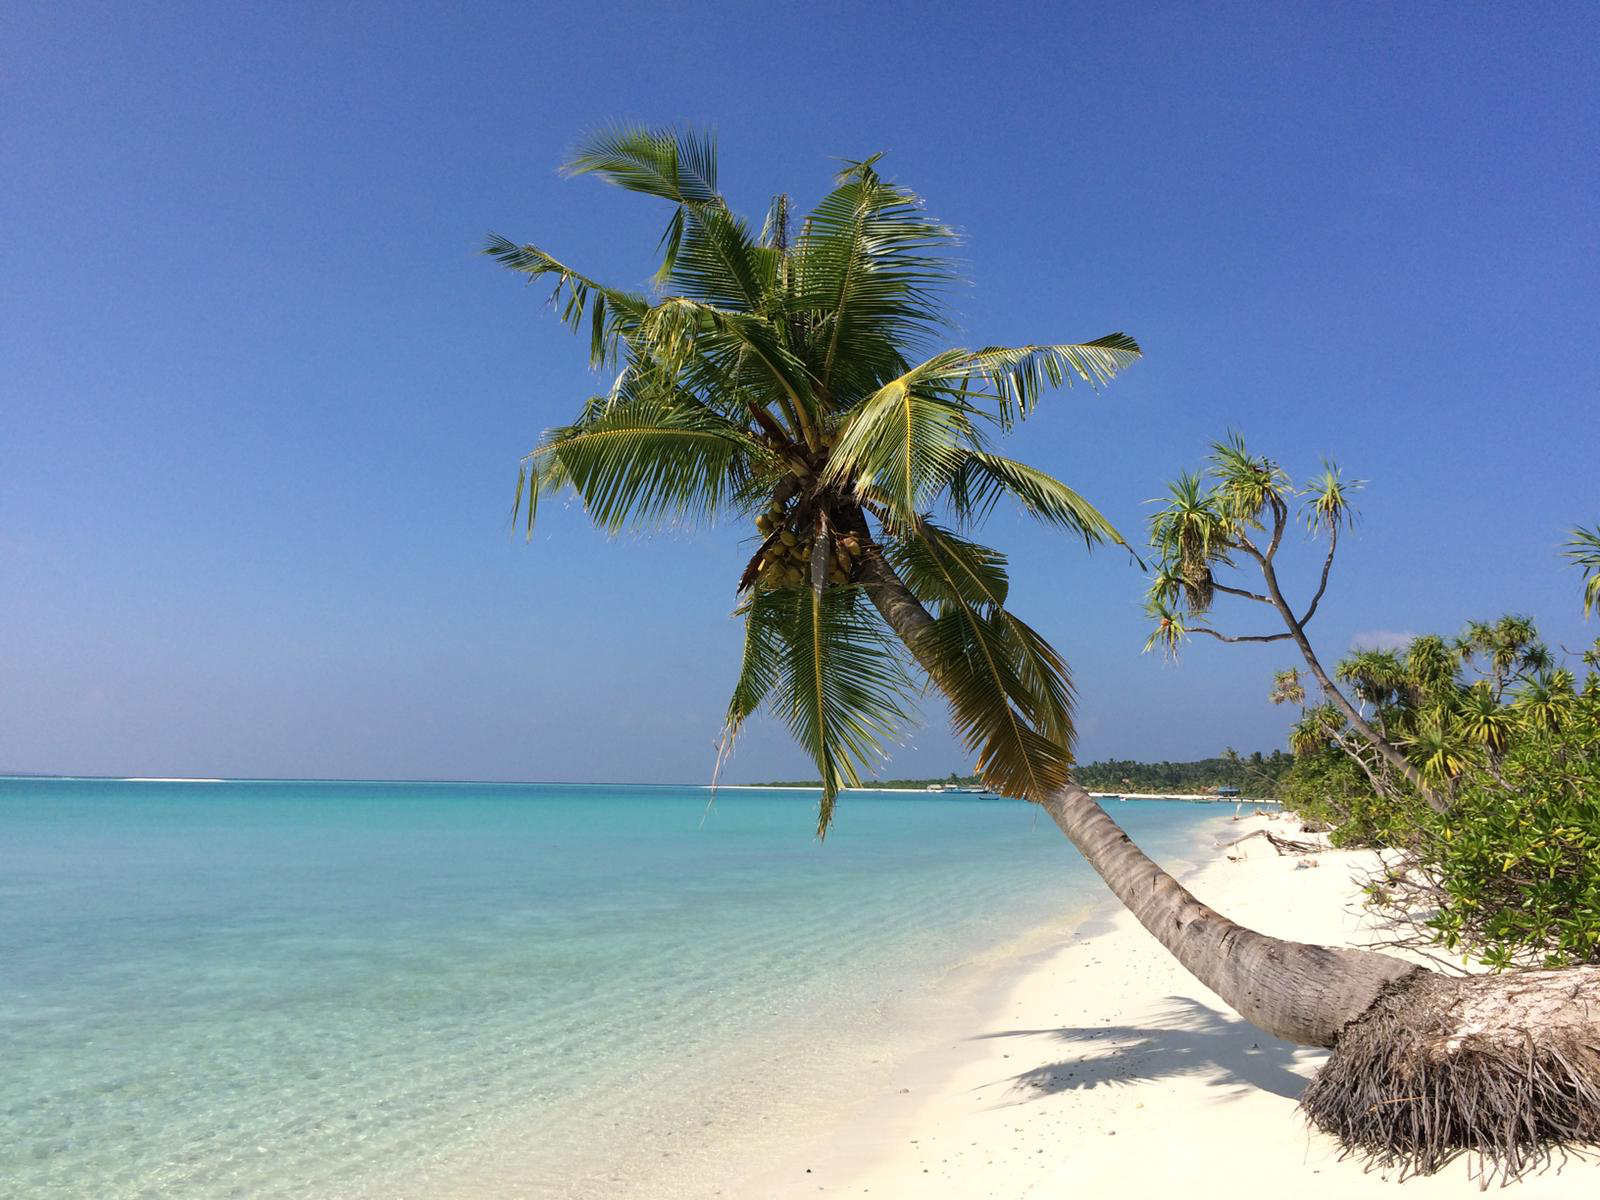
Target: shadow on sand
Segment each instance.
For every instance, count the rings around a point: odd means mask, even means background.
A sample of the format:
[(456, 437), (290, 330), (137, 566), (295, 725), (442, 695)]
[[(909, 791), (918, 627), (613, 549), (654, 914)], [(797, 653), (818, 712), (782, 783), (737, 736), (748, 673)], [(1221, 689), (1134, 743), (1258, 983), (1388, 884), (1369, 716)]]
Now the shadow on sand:
[[(1013, 1029), (982, 1035), (979, 1040), (1019, 1037), (1051, 1037), (1075, 1049), (1071, 1057), (1015, 1075), (1014, 1088), (1037, 1096), (1186, 1075), (1205, 1076), (1217, 1087), (1256, 1088), (1291, 1099), (1298, 1098), (1324, 1054), (1269, 1037), (1241, 1019), (1219, 1012), (1186, 996), (1167, 997), (1168, 1009), (1142, 1026), (1065, 1027), (1050, 1029)], [(1026, 1103), (1027, 1095), (1014, 1103)]]

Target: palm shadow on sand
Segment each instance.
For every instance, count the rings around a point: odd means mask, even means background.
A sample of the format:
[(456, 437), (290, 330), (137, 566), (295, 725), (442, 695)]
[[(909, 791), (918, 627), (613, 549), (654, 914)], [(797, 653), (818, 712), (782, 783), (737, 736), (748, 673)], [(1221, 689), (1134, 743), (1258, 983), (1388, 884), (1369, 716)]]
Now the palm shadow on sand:
[(1239, 1089), (1253, 1088), (1297, 1100), (1310, 1078), (1295, 1069), (1318, 1066), (1323, 1055), (1268, 1036), (1243, 1020), (1217, 1011), (1189, 997), (1171, 996), (1168, 1011), (1142, 1026), (1063, 1027), (1051, 1029), (1015, 1029), (980, 1035), (979, 1040), (1048, 1036), (1074, 1048), (1075, 1055), (1013, 1076), (1013, 1088), (1028, 1094), (1013, 1103), (1066, 1091), (1130, 1085), (1139, 1082), (1186, 1075), (1207, 1077), (1214, 1086)]

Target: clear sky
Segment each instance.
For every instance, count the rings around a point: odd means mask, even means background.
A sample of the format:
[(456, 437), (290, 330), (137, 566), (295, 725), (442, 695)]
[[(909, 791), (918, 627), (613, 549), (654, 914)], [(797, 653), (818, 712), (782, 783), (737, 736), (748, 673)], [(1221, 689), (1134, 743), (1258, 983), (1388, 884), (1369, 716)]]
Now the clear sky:
[[(1557, 555), (1569, 526), (1599, 520), (1600, 8), (1592, 4), (724, 5), (78, 4), (8, 5), (0, 41), (0, 770), (135, 774), (705, 781), (736, 660), (733, 588), (745, 530), (611, 542), (553, 503), (529, 547), (507, 529), (516, 458), (594, 388), (583, 352), (531, 291), (475, 252), (489, 230), (533, 242), (622, 285), (643, 284), (665, 213), (650, 202), (554, 170), (581, 132), (615, 119), (715, 126), (730, 199), (755, 215), (778, 190), (815, 201), (838, 158), (887, 151), (886, 169), (964, 233), (972, 288), (958, 298), (965, 342), (1075, 341), (1126, 329), (1148, 357), (1107, 391), (1058, 393), (1010, 449), (1069, 478), (1131, 533), (1168, 477), (1231, 427), (1298, 472), (1331, 455), (1371, 486), (1313, 635), (1331, 658), (1360, 636), (1446, 630), (1511, 609), (1535, 616), (1554, 643), (1586, 645), (1577, 575)], [(1286, 650), (1195, 644), (1176, 667), (1142, 654), (1141, 578), (1121, 553), (1094, 554), (1002, 513), (991, 532), (1012, 554), (1016, 608), (1066, 650), (1079, 682), (1083, 757), (1180, 758), (1281, 745), (1285, 719), (1264, 697)], [(808, 769), (776, 727), (751, 731), (724, 778), (795, 777)], [(892, 773), (938, 773), (968, 765), (934, 706)]]

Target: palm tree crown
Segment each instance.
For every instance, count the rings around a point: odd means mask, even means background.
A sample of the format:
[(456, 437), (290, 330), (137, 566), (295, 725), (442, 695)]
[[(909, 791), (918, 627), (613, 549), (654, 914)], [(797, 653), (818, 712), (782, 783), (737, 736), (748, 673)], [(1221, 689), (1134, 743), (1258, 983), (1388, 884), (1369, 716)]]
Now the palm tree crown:
[[(1137, 343), (1120, 332), (1085, 343), (941, 349), (955, 235), (926, 214), (916, 195), (880, 177), (876, 157), (846, 164), (828, 195), (794, 229), (787, 197), (775, 199), (760, 230), (732, 212), (718, 190), (715, 142), (706, 135), (628, 127), (597, 135), (578, 151), (566, 169), (668, 201), (672, 210), (661, 242), (662, 260), (649, 294), (605, 286), (535, 247), (492, 236), (485, 251), (516, 272), (551, 282), (562, 319), (588, 336), (591, 364), (612, 376), (610, 388), (583, 404), (574, 423), (550, 430), (521, 464), (515, 509), (532, 526), (541, 492), (571, 487), (597, 525), (612, 531), (741, 515), (753, 519), (757, 544), (736, 586), (746, 632), (742, 666), (727, 714), (725, 746), (762, 704), (780, 717), (818, 766), (824, 790), (818, 831), (825, 834), (839, 788), (856, 784), (909, 718), (915, 661), (951, 703), (955, 725), (990, 787), (1039, 801), (1068, 778), (1073, 745), (1072, 690), (1066, 664), (1045, 639), (1007, 610), (1006, 558), (965, 536), (1004, 498), (1090, 544), (1124, 540), (1078, 492), (1050, 474), (994, 452), (989, 440), (1029, 414), (1046, 388), (1078, 380), (1097, 387), (1139, 357)], [(894, 618), (898, 602), (924, 614), (911, 625)]]

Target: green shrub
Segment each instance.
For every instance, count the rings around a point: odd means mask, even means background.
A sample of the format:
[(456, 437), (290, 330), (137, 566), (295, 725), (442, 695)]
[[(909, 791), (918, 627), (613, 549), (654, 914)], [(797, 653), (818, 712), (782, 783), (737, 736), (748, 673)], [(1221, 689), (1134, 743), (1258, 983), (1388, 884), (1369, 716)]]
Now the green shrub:
[(1600, 705), (1588, 701), (1560, 732), (1519, 739), (1494, 772), (1477, 769), (1461, 780), (1451, 812), (1435, 820), (1432, 835), (1419, 846), (1417, 870), (1437, 890), (1439, 909), (1428, 924), (1438, 940), (1451, 949), (1467, 949), (1496, 968), (1531, 962), (1553, 967), (1600, 962), (1600, 748), (1596, 736)]
[(1342, 662), (1337, 670), (1426, 780), (1443, 812), (1433, 811), (1417, 792), (1370, 754), (1362, 759), (1383, 776), (1380, 789), (1351, 757), (1364, 749), (1331, 705), (1306, 705), (1296, 672), (1279, 673), (1273, 695), (1301, 703), (1302, 717), (1290, 735), (1296, 761), (1279, 785), (1278, 798), (1311, 824), (1329, 828), (1335, 846), (1387, 848), (1383, 877), (1368, 887), (1369, 900), (1393, 920), (1401, 943), (1433, 942), (1496, 966), (1600, 964), (1600, 643), (1583, 657), (1591, 672), (1582, 682), (1543, 647), (1531, 620), (1507, 616), (1495, 622), (1473, 622), (1453, 643), (1438, 637), (1417, 638), (1404, 653), (1361, 652)]
[(1426, 810), (1416, 794), (1380, 796), (1354, 762), (1344, 754), (1331, 748), (1299, 756), (1279, 784), (1275, 798), (1313, 829), (1326, 829), (1334, 846), (1344, 848), (1407, 846), (1416, 842), (1419, 824)]

